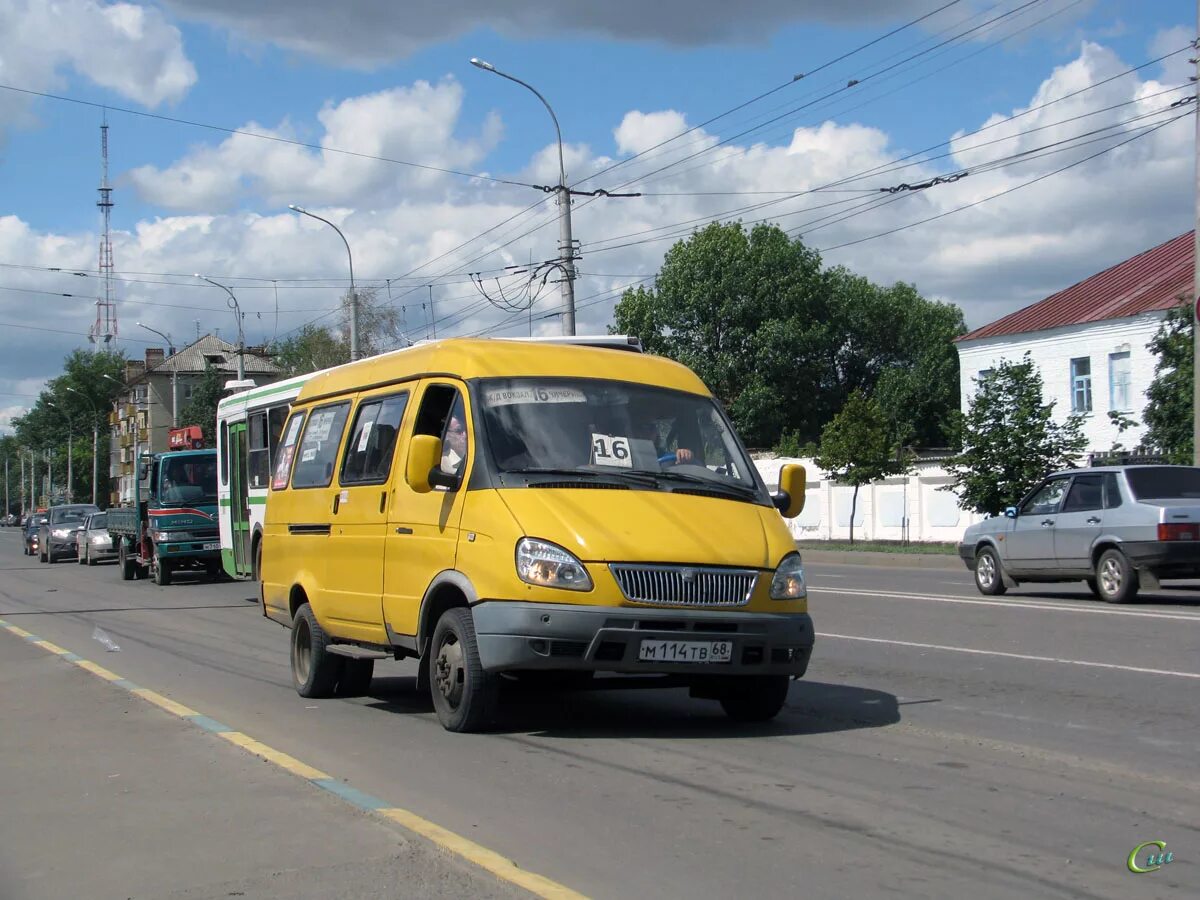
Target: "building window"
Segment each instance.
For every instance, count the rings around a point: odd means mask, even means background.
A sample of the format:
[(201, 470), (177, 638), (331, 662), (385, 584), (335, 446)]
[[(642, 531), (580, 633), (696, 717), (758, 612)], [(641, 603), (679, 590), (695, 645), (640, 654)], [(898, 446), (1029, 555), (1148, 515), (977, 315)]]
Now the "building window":
[(1070, 361), (1072, 400), (1072, 412), (1090, 412), (1092, 408), (1092, 395), (1090, 361), (1090, 357), (1074, 358)]
[(1109, 354), (1109, 369), (1110, 409), (1117, 411), (1126, 411), (1131, 409), (1131, 364), (1129, 351), (1123, 351)]
[(185, 401), (191, 401), (193, 394), (193, 384), (190, 382), (186, 382), (181, 385), (181, 399)]
[(977, 379), (977, 385), (982, 386), (994, 376), (994, 368), (987, 368), (979, 371)]

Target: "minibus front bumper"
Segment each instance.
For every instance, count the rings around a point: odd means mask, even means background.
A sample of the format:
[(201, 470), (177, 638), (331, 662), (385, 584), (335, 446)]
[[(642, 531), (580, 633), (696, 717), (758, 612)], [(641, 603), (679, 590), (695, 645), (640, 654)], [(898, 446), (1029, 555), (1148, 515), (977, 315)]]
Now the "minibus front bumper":
[(782, 674), (801, 677), (806, 671), (815, 640), (811, 617), (806, 613), (772, 613), (666, 608), (601, 607), (485, 600), (472, 607), (479, 654), (485, 671), (540, 670), (567, 670), (654, 674)]

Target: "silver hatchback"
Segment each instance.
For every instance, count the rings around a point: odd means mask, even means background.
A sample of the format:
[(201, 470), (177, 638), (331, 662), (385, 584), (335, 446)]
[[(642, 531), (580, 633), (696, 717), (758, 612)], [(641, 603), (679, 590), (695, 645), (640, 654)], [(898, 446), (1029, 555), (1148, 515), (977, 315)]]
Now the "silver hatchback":
[(1055, 582), (1084, 580), (1097, 597), (1112, 603), (1132, 602), (1140, 588), (1157, 589), (1164, 578), (1200, 578), (1200, 468), (1187, 466), (1133, 465), (1063, 471), (1048, 476), (1017, 506), (967, 528), (958, 551), (974, 574), (977, 587), (982, 594), (997, 595), (1023, 582)]
[(116, 559), (116, 552), (110, 534), (107, 529), (107, 516), (105, 512), (95, 512), (88, 516), (76, 536), (78, 560), (81, 565), (95, 566), (100, 561)]

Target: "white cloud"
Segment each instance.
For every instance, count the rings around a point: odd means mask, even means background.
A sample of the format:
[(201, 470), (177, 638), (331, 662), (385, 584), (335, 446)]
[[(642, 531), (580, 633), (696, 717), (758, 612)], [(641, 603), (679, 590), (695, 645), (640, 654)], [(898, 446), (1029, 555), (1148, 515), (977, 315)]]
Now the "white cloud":
[[(828, 121), (797, 128), (778, 143), (733, 142), (631, 186), (642, 198), (575, 199), (574, 234), (583, 244), (577, 295), (580, 330), (601, 331), (609, 321), (616, 294), (604, 293), (656, 272), (671, 242), (717, 215), (751, 221), (767, 217), (824, 249), (898, 228), (887, 237), (825, 252), (825, 258), (882, 282), (913, 281), (925, 295), (957, 302), (974, 326), (1032, 302), (1189, 228), (1191, 153), (1189, 121), (1175, 124), (1062, 174), (919, 227), (906, 225), (992, 196), (1107, 146), (1102, 143), (916, 192), (886, 195), (877, 188), (920, 180), (1058, 140), (1166, 106), (1175, 95), (1149, 98), (1168, 84), (1129, 76), (1007, 123), (1003, 119), (1102, 80), (1128, 67), (1109, 48), (1083, 43), (1075, 59), (1053, 70), (1025, 105), (973, 124), (997, 126), (979, 137), (930, 135), (929, 144), (949, 136), (953, 157), (867, 177), (841, 188), (863, 193), (819, 192), (782, 200), (768, 191), (801, 191), (874, 168), (907, 153), (876, 127)], [(495, 331), (506, 315), (489, 307), (465, 274), (546, 259), (558, 253), (554, 198), (525, 188), (505, 187), (235, 137), (197, 148), (169, 168), (136, 173), (139, 189), (193, 212), (146, 220), (114, 236), (117, 271), (279, 277), (279, 333), (333, 308), (346, 277), (346, 250), (327, 226), (283, 211), (288, 200), (308, 205), (339, 224), (353, 248), (356, 276), (405, 303), (413, 337), (424, 337), (429, 317), (427, 280), (433, 280), (439, 334), (525, 333), (527, 317), (513, 316), (509, 331)], [(462, 122), (462, 87), (446, 80), (346, 100), (321, 111), (318, 142), (461, 167), (481, 166), (500, 131), (497, 121)], [(119, 287), (123, 339), (141, 338), (131, 324), (138, 319), (173, 334), (178, 344), (200, 327), (232, 334), (234, 322), (220, 290), (184, 279), (146, 278), (176, 284), (122, 283)], [(3, 284), (82, 294), (76, 300), (0, 292), (0, 321), (85, 332), (94, 312), (87, 295), (96, 282), (24, 270), (3, 270)], [(94, 269), (95, 235), (40, 233), (11, 215), (0, 219), (0, 261), (21, 260), (36, 265)], [(615, 123), (613, 148), (566, 147), (568, 171), (575, 180), (611, 164), (610, 154), (649, 148), (689, 123), (676, 111), (634, 111)], [(77, 338), (3, 331), (2, 376), (47, 376)], [(722, 136), (699, 129), (682, 140), (582, 186), (611, 188), (716, 143)], [(274, 284), (232, 280), (246, 316), (247, 339), (255, 343), (276, 334)], [(556, 147), (547, 144), (532, 152), (524, 168), (530, 180), (553, 181), (557, 172)], [(538, 318), (559, 308), (557, 286), (549, 285), (534, 312), (533, 329), (553, 330), (557, 320)], [(1130, 101), (1120, 109), (1065, 125), (1052, 124), (1091, 110)], [(304, 134), (306, 125), (286, 122), (273, 126), (279, 134)], [(456, 252), (457, 245), (515, 215), (515, 219)], [(449, 252), (411, 278), (382, 283)], [(286, 279), (332, 279), (308, 288)], [(1011, 139), (981, 148), (980, 140)]]
[[(55, 89), (64, 83), (64, 70), (73, 70), (98, 85), (150, 108), (179, 100), (197, 80), (196, 70), (184, 52), (180, 33), (156, 8), (121, 2), (108, 4), (92, 0), (0, 0), (0, 81), (33, 90)], [(0, 121), (10, 124), (28, 124), (27, 98), (7, 93), (0, 97)]]
[(1149, 50), (1150, 55), (1155, 58), (1169, 54), (1174, 54), (1162, 62), (1161, 80), (1169, 84), (1187, 84), (1190, 76), (1195, 74), (1194, 66), (1188, 62), (1190, 56), (1195, 56), (1187, 52), (1177, 53), (1180, 48), (1187, 47), (1193, 41), (1195, 28), (1179, 25), (1173, 27), (1159, 30), (1150, 43)]
[(442, 168), (469, 168), (477, 164), (503, 135), (499, 117), (490, 114), (481, 125), (477, 137), (462, 139), (455, 135), (461, 112), (463, 88), (450, 77), (434, 85), (420, 80), (411, 87), (399, 87), (328, 104), (317, 115), (324, 132), (317, 141), (308, 141), (287, 120), (274, 129), (251, 121), (238, 130), (351, 151), (362, 156), (314, 149), (240, 134), (232, 135), (216, 146), (200, 146), (174, 164), (163, 169), (148, 165), (134, 169), (127, 175), (144, 200), (169, 209), (220, 211), (255, 198), (272, 207), (286, 207), (289, 202), (304, 204), (377, 202), (444, 190), (448, 182), (440, 172), (401, 166), (372, 157), (404, 160)]

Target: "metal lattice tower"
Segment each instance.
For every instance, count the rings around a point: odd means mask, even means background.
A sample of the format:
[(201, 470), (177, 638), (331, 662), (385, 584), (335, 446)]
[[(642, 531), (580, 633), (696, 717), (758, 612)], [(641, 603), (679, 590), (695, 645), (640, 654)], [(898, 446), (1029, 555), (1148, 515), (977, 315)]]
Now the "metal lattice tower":
[(97, 351), (109, 348), (117, 338), (118, 326), (113, 277), (113, 257), (111, 234), (112, 189), (109, 184), (108, 171), (108, 127), (106, 117), (101, 126), (102, 177), (97, 204), (102, 213), (103, 229), (99, 245), (99, 272), (102, 284), (101, 292), (96, 301), (96, 318), (88, 337)]

